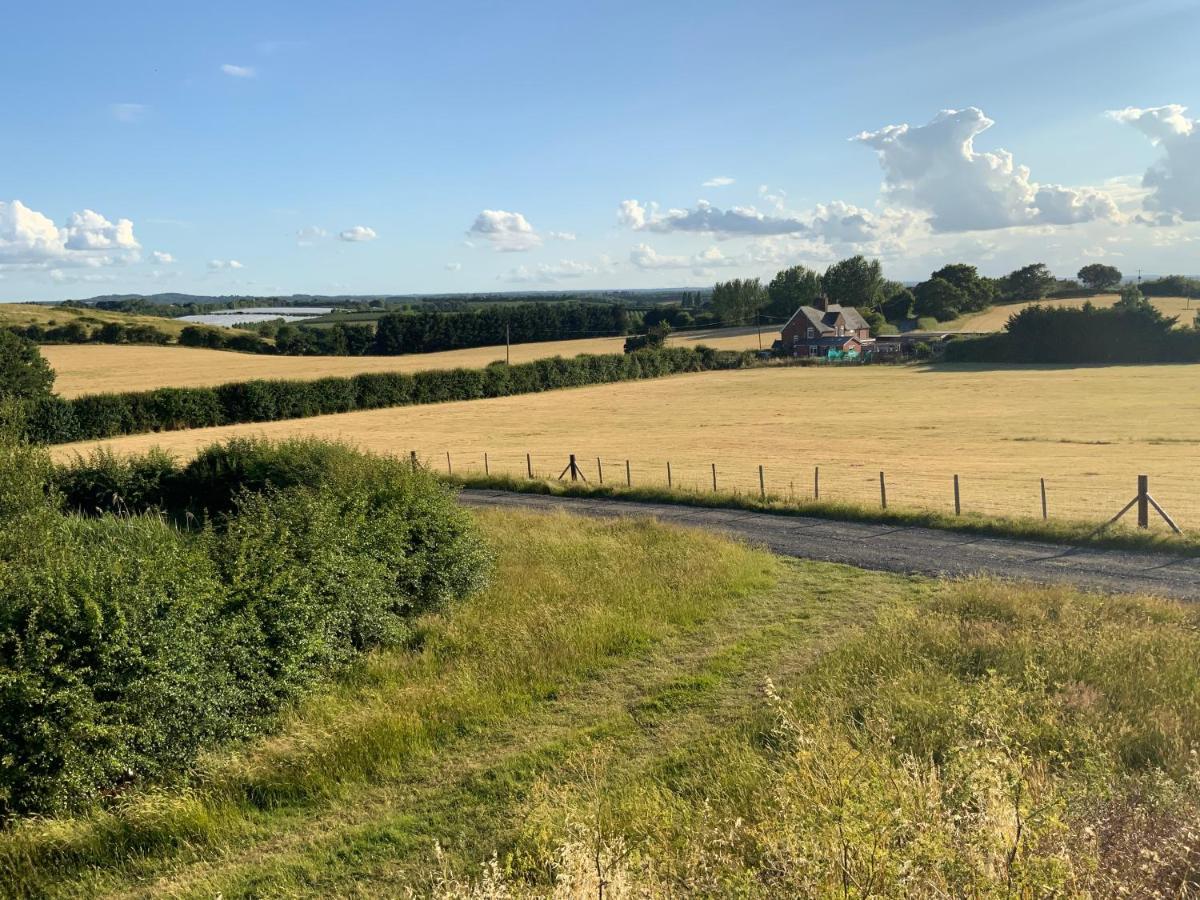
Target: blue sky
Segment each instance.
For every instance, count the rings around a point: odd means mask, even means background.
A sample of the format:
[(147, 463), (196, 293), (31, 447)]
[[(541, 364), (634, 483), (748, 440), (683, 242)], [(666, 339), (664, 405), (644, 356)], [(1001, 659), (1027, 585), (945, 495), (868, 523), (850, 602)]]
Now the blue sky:
[(1200, 5), (1181, 1), (976, 4), (940, 1), (919, 3), (329, 3), (82, 4), (8, 9), (0, 73), (7, 88), (0, 137), (0, 299), (47, 299), (112, 292), (377, 293), (699, 285), (736, 275), (765, 276), (792, 262), (818, 267), (856, 251), (879, 255), (893, 278), (919, 278), (947, 260), (966, 260), (995, 275), (1029, 261), (1045, 261), (1064, 276), (1097, 259), (1127, 270), (1194, 272), (1200, 214), (1200, 132), (1186, 107), (1200, 108)]

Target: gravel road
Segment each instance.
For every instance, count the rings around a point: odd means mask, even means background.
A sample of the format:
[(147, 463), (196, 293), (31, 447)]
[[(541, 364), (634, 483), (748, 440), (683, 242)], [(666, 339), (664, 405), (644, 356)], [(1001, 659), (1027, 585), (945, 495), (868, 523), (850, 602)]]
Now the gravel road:
[(843, 522), (812, 518), (664, 504), (540, 495), (486, 490), (463, 490), (459, 496), (462, 504), (543, 511), (558, 510), (593, 516), (646, 516), (677, 524), (730, 534), (787, 556), (847, 564), (868, 569), (933, 576), (962, 576), (981, 573), (1042, 583), (1065, 583), (1110, 593), (1144, 593), (1189, 600), (1200, 600), (1200, 559), (1153, 553), (1078, 548), (1022, 540), (988, 537), (925, 528)]

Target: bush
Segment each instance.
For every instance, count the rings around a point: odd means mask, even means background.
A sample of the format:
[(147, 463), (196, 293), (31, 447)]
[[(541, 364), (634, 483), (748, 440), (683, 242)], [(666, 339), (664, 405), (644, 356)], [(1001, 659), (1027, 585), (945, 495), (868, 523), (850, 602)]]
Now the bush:
[(37, 443), (56, 443), (112, 437), (117, 435), (250, 422), (262, 422), (403, 405), (477, 399), (713, 369), (737, 368), (753, 363), (753, 353), (682, 348), (663, 348), (622, 355), (559, 357), (511, 366), (493, 365), (483, 369), (428, 370), (414, 373), (367, 373), (348, 378), (329, 377), (312, 381), (257, 381), (229, 384), (214, 388), (169, 388), (139, 393), (85, 395), (74, 399), (42, 398), (26, 407), (26, 437)]
[(0, 330), (0, 399), (35, 400), (49, 397), (54, 381), (54, 373), (33, 342), (5, 330)]
[[(114, 793), (130, 782), (165, 777), (184, 768), (206, 747), (264, 730), (283, 706), (342, 669), (365, 650), (405, 639), (410, 617), (478, 589), (487, 566), (466, 514), (434, 477), (394, 460), (370, 457), (336, 445), (302, 442), (277, 445), (244, 441), (208, 450), (183, 469), (160, 454), (126, 461), (102, 455), (51, 471), (44, 454), (8, 443), (0, 444), (0, 760), (0, 816), (71, 808)], [(220, 509), (200, 528), (188, 509)], [(59, 511), (63, 499), (87, 516)]]

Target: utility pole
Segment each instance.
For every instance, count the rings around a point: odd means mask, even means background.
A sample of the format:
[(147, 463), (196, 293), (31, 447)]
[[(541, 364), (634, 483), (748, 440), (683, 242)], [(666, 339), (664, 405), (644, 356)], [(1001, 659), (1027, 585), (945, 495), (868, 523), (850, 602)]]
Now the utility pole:
[(506, 322), (506, 365), (510, 365), (510, 325)]
[(762, 351), (761, 319), (761, 312), (756, 312), (756, 320), (758, 339), (758, 350)]

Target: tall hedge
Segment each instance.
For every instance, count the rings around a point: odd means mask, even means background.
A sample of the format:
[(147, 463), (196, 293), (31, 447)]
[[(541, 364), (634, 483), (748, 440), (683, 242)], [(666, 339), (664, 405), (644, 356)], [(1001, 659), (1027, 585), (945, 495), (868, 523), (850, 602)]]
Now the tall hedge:
[(0, 441), (0, 816), (68, 809), (120, 793), (126, 785), (179, 773), (204, 749), (267, 729), (280, 710), (372, 648), (406, 640), (411, 617), (479, 588), (488, 563), (465, 513), (434, 477), (400, 463), (317, 442), (267, 443), (240, 441), (212, 448), (183, 468), (159, 455), (129, 460), (101, 456), (55, 472), (43, 452)]
[(545, 359), (517, 365), (494, 364), (482, 369), (431, 370), (414, 373), (366, 373), (350, 377), (332, 377), (306, 381), (264, 380), (229, 384), (213, 388), (166, 388), (145, 392), (87, 395), (72, 399), (53, 397), (30, 402), (26, 410), (26, 437), (36, 443), (61, 443), (139, 433), (309, 417), (317, 415), (398, 406), (495, 397), (654, 377), (685, 372), (744, 367), (754, 359), (753, 354), (704, 348), (665, 348), (634, 353)]

